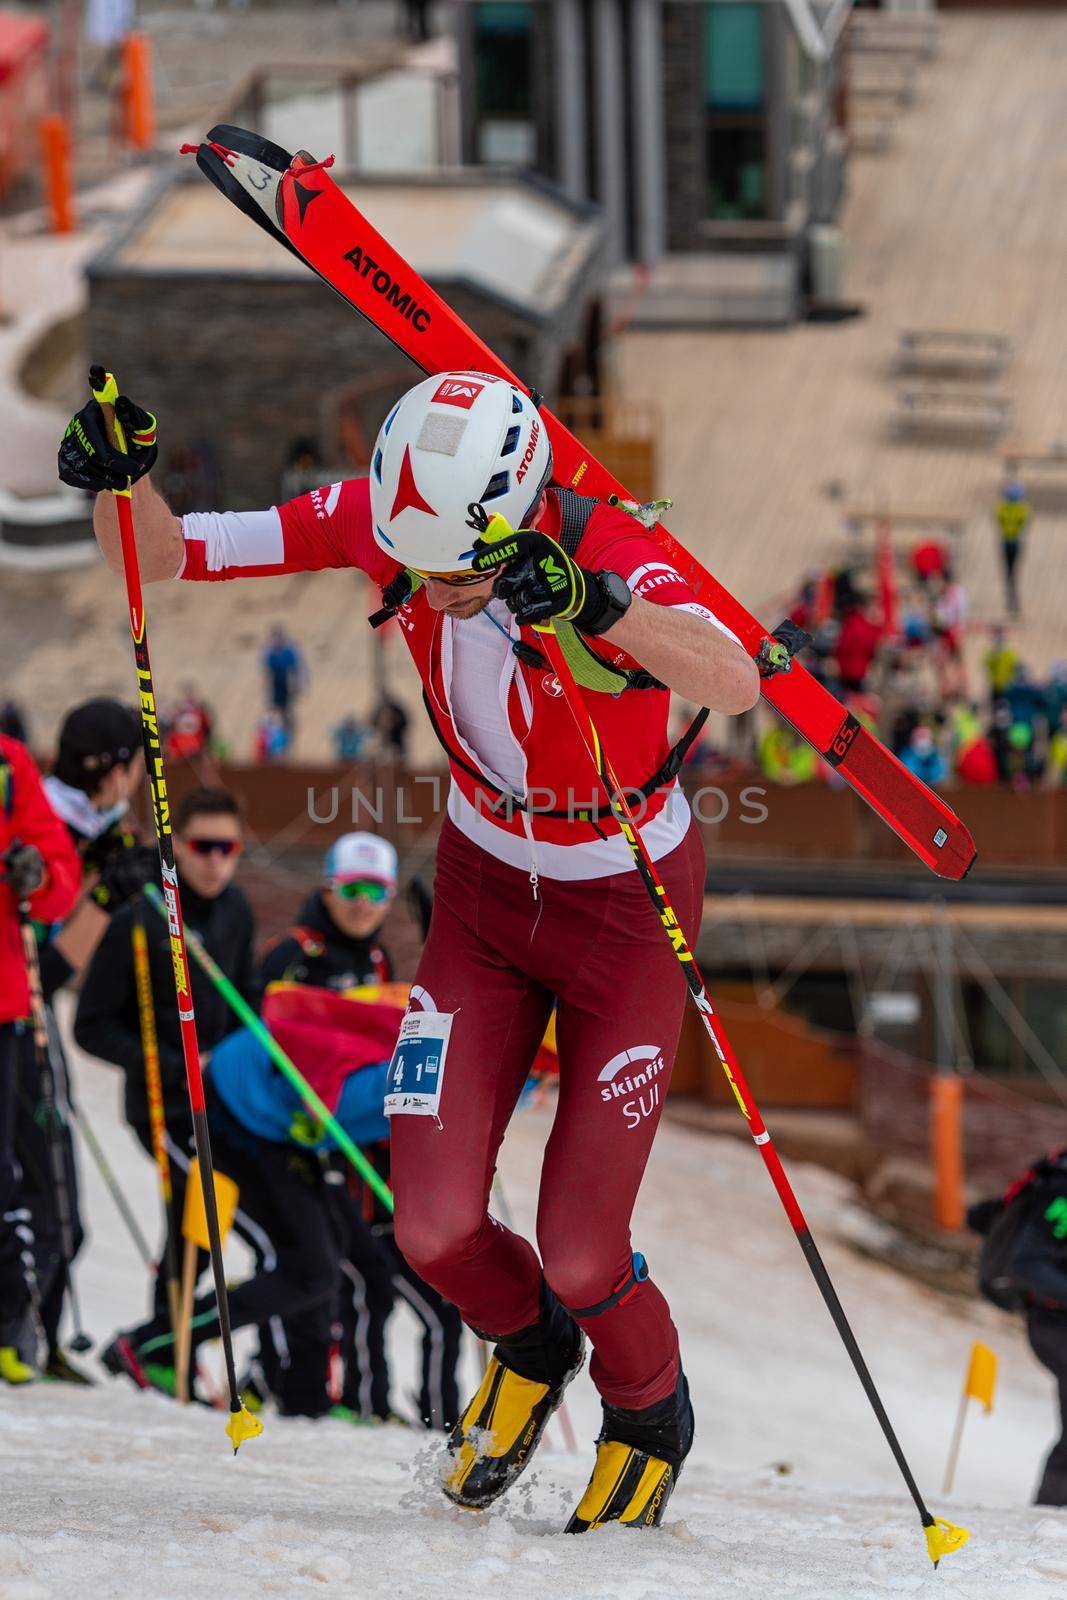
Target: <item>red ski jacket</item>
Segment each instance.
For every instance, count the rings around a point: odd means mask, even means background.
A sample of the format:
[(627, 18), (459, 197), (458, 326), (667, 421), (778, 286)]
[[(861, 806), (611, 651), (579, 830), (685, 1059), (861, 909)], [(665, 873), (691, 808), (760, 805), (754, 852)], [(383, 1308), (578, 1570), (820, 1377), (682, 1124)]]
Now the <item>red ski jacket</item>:
[[(348, 567), (362, 570), (383, 589), (402, 568), (374, 543), (367, 480), (363, 479), (335, 483), (270, 510), (250, 513), (198, 513), (184, 517), (185, 559), (179, 577), (202, 581)], [(504, 692), (512, 736), (521, 751), (532, 808), (532, 836), (564, 845), (604, 838), (605, 822), (588, 821), (588, 811), (603, 801), (559, 686), (550, 673), (522, 661), (505, 687), (487, 683), (486, 692)], [(481, 772), (454, 725), (451, 702), (451, 634), (445, 619), (418, 592), (396, 615), (424, 685), (427, 709), (448, 755), (453, 781), (466, 799), (503, 830), (522, 837), (524, 818), (510, 808), (493, 809), (501, 794)], [(592, 569), (609, 568), (627, 580), (634, 592), (657, 605), (686, 607), (721, 627), (668, 560), (654, 538), (622, 510), (600, 504), (590, 518), (577, 551), (578, 562)], [(579, 690), (596, 719), (622, 785), (637, 790), (661, 770), (670, 750), (667, 730), (670, 695), (659, 689), (644, 688), (617, 695)], [(613, 666), (631, 670), (639, 664), (607, 640), (592, 639), (589, 649)], [(670, 780), (648, 799), (642, 820), (652, 820), (663, 808)], [(536, 651), (537, 633), (523, 626), (521, 642)]]
[[(45, 883), (29, 898), (33, 918), (52, 923), (61, 919), (72, 909), (80, 887), (82, 868), (67, 828), (48, 804), (35, 763), (25, 746), (15, 739), (0, 734), (0, 857), (15, 840), (37, 847), (47, 865)], [(31, 1004), (15, 896), (0, 876), (0, 1025), (28, 1016)]]

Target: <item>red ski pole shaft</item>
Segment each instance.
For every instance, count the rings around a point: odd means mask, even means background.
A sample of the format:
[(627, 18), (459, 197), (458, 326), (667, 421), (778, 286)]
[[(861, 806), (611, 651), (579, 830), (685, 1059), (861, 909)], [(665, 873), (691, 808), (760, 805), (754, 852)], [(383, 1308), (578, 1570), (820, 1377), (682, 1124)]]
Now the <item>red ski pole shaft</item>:
[[(262, 1426), (245, 1411), (238, 1391), (203, 1081), (191, 989), (190, 969), (173, 847), (170, 812), (149, 649), (132, 507), (132, 484), (114, 491), (134, 653), (143, 744), (162, 879), (184, 1062), (192, 1116), (196, 1155), (200, 1173), (221, 1337), (225, 1356), (231, 1418), (228, 1428), (235, 1452), (243, 1439), (261, 1431)], [(95, 365), (88, 376), (94, 397), (102, 407), (110, 407), (116, 445), (125, 455), (126, 442), (121, 420), (113, 410), (119, 391), (114, 375)]]
[(741, 1068), (710, 1001), (694, 955), (647, 848), (625, 794), (615, 775), (553, 630), (540, 630), (550, 665), (559, 682), (570, 713), (663, 928), (682, 969), (690, 994), (756, 1145), (759, 1150), (809, 1266), (870, 1403), (925, 1528), (935, 1531), (935, 1519), (925, 1504), (799, 1204)]

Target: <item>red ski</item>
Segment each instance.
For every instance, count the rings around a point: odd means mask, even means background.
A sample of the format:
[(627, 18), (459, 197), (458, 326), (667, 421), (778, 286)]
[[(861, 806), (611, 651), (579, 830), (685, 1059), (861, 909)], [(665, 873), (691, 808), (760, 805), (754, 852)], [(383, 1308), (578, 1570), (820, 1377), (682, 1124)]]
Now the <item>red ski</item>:
[[(219, 125), (197, 151), (198, 165), (224, 194), (301, 259), (427, 374), (450, 370), (479, 370), (525, 386), (369, 223), (319, 163), (303, 152), (294, 157), (254, 133)], [(763, 679), (763, 697), (805, 738), (933, 872), (946, 879), (962, 880), (973, 864), (977, 853), (970, 832), (944, 800), (915, 777), (829, 691), (795, 660), (788, 672)], [(753, 657), (769, 633), (661, 524), (653, 532), (668, 557), (709, 607), (733, 630)], [(602, 499), (627, 492), (546, 407), (541, 409), (553, 448), (555, 481)]]

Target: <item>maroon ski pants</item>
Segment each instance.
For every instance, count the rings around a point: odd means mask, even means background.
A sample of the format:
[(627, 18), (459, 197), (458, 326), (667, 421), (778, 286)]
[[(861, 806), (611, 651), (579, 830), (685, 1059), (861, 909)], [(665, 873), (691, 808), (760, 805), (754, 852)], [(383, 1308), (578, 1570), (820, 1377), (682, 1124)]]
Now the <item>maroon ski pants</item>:
[[(686, 988), (684, 977), (636, 870), (580, 883), (541, 879), (536, 901), (526, 874), (489, 856), (446, 821), (438, 853), (434, 911), (416, 980), (425, 1009), (455, 1013), (441, 1087), (439, 1119), (397, 1113), (390, 1119), (397, 1244), (415, 1271), (455, 1304), (469, 1325), (497, 1338), (528, 1327), (538, 1320), (541, 1276), (571, 1312), (587, 1311), (609, 1298), (632, 1274), (631, 1215), (660, 1116), (680, 1031)], [(577, 1316), (594, 1347), (590, 1374), (605, 1400), (618, 1407), (641, 1408), (672, 1393), (678, 1373), (678, 1335), (661, 1291), (647, 1277), (624, 1301), (597, 1314)], [(537, 1220), (538, 1251), (488, 1213), (497, 1152), (545, 1030), (554, 997), (558, 1003), (559, 1096), (542, 1168)], [(695, 942), (702, 903), (705, 858), (695, 825), (682, 843), (657, 866), (689, 941)]]

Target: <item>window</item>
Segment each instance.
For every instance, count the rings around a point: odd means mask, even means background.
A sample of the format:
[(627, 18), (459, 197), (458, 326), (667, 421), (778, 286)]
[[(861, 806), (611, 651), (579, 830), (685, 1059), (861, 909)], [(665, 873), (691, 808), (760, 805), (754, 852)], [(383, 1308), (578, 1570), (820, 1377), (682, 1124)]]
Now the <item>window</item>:
[(480, 0), (474, 7), (474, 43), (476, 67), (477, 160), (496, 165), (532, 165), (536, 157), (536, 133), (533, 118), (532, 67), (533, 5), (522, 0)]
[(704, 87), (708, 217), (717, 220), (761, 219), (767, 215), (764, 7), (758, 3), (737, 3), (733, 0), (714, 0), (705, 7), (704, 48)]

